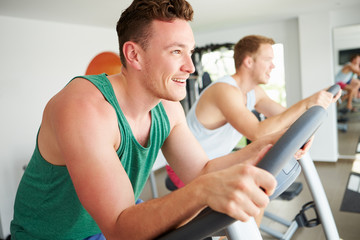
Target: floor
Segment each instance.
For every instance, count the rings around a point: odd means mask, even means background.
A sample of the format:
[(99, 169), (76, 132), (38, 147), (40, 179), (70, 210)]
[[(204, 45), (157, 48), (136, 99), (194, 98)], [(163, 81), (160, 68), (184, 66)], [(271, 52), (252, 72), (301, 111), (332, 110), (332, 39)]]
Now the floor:
[[(343, 131), (339, 129), (338, 133), (339, 149), (339, 155), (344, 157), (349, 156), (353, 156), (357, 148), (357, 144), (359, 140), (360, 127), (360, 103), (353, 103), (353, 106), (359, 109), (358, 112), (352, 113), (348, 113), (344, 115), (340, 113), (338, 113), (338, 118), (344, 117), (348, 119), (348, 122), (344, 124), (340, 122), (339, 126), (341, 129), (341, 127), (345, 126), (347, 130), (348, 131)], [(346, 106), (344, 102), (338, 106), (338, 109), (342, 109)]]
[[(347, 132), (339, 130), (338, 134), (339, 140), (339, 154), (342, 156), (354, 156), (341, 159), (336, 163), (314, 162), (329, 202), (341, 240), (353, 240), (360, 239), (360, 214), (340, 211), (340, 207), (347, 183), (348, 177), (352, 169), (360, 134), (360, 113), (351, 113), (346, 115), (349, 119)], [(266, 210), (291, 221), (299, 211), (302, 205), (313, 200), (307, 184), (302, 172), (297, 180), (303, 184), (303, 190), (297, 197), (290, 201), (282, 200), (273, 200), (269, 205)], [(312, 228), (298, 228), (291, 239), (308, 240), (322, 240), (326, 238), (321, 224)], [(155, 174), (159, 196), (163, 196), (169, 193), (165, 186), (165, 181), (166, 173), (165, 169), (161, 168), (155, 172)], [(273, 221), (264, 218), (263, 223), (270, 227), (284, 232), (286, 229)], [(150, 185), (148, 182), (140, 198), (146, 200), (152, 198)], [(268, 240), (277, 239), (262, 232), (263, 239)], [(313, 218), (310, 214), (309, 218)]]

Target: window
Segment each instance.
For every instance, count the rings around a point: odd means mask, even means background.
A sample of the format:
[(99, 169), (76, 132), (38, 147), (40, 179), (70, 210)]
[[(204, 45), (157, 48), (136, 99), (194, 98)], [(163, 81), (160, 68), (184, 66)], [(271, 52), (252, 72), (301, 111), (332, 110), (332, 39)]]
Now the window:
[[(207, 53), (202, 54), (201, 60), (202, 68), (202, 72), (208, 72), (212, 80), (213, 81), (222, 77), (226, 75), (231, 75), (235, 73), (235, 68), (233, 58), (233, 50), (224, 47)], [(273, 62), (275, 66), (271, 73), (271, 76), (268, 84), (261, 86), (266, 92), (270, 98), (277, 102), (286, 107), (285, 75), (284, 72), (284, 57), (283, 44), (273, 44), (274, 58)]]
[(286, 107), (286, 100), (285, 81), (284, 60), (284, 55), (283, 44), (274, 44), (273, 46), (274, 54), (274, 58), (273, 62), (275, 66), (271, 73), (270, 79), (268, 84), (262, 86), (270, 98), (279, 103), (283, 106)]

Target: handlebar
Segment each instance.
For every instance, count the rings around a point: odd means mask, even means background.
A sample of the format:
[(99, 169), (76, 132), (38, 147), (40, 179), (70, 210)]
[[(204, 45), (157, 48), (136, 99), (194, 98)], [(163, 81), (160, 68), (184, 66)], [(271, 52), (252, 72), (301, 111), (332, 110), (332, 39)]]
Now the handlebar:
[[(282, 169), (285, 165), (294, 155), (310, 138), (316, 131), (327, 116), (327, 112), (322, 106), (313, 106), (300, 116), (266, 154), (257, 165), (258, 167), (266, 170), (276, 176)], [(165, 234), (158, 238), (158, 240), (165, 240), (202, 239), (208, 237), (225, 228), (237, 220), (225, 214), (214, 211), (208, 207), (191, 221), (185, 225), (171, 232)], [(335, 96), (341, 88), (336, 83), (327, 90)]]

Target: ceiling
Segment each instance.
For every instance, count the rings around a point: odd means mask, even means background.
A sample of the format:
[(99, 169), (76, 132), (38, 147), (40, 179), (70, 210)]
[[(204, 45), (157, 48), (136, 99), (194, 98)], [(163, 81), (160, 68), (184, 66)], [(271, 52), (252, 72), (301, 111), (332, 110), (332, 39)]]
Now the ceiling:
[[(191, 24), (194, 30), (200, 31), (207, 29), (213, 29), (233, 25), (245, 25), (287, 19), (296, 17), (300, 15), (309, 13), (335, 10), (343, 8), (356, 7), (360, 9), (360, 0), (220, 0), (188, 0), (194, 8), (194, 20)], [(59, 1), (49, 0), (0, 0), (0, 15), (12, 17), (26, 18), (51, 21), (87, 25), (110, 28), (114, 28), (121, 13), (133, 0), (63, 0)]]

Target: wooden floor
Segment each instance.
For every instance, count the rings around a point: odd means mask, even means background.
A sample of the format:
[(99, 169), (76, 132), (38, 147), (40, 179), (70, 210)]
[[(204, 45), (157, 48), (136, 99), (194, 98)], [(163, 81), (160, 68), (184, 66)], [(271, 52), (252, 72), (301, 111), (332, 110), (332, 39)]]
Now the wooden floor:
[[(316, 167), (326, 194), (336, 223), (340, 238), (346, 240), (355, 240), (360, 239), (360, 214), (340, 211), (341, 202), (345, 191), (348, 178), (351, 171), (360, 134), (360, 113), (349, 114), (348, 132), (339, 131), (338, 135), (339, 139), (339, 154), (346, 156), (353, 156), (353, 159), (339, 159), (337, 163), (315, 162)], [(271, 202), (266, 210), (291, 221), (300, 210), (302, 205), (309, 201), (313, 200), (304, 177), (301, 173), (297, 181), (303, 182), (303, 189), (299, 196), (290, 201), (274, 200)], [(313, 228), (301, 228), (297, 230), (291, 239), (306, 240), (322, 240), (326, 239), (322, 226), (320, 225)], [(160, 169), (155, 172), (159, 197), (169, 193), (164, 184), (166, 175), (165, 169)], [(280, 231), (286, 231), (282, 226), (274, 222), (264, 218), (263, 223)], [(147, 200), (152, 198), (150, 185), (148, 182), (141, 196), (142, 199)], [(269, 240), (276, 239), (262, 232), (264, 240)]]

